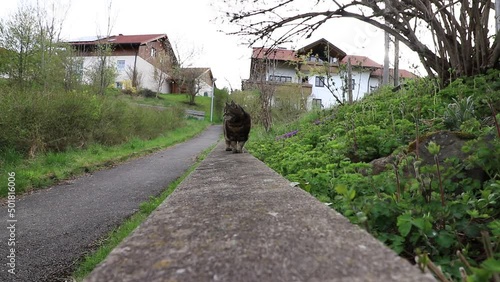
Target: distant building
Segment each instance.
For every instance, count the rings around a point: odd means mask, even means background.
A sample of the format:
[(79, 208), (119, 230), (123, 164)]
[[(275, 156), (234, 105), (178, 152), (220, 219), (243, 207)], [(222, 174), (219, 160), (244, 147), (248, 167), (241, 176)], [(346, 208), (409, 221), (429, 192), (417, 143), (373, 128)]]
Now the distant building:
[[(321, 39), (296, 50), (291, 50), (283, 48), (272, 49), (264, 48), (253, 48), (250, 70), (250, 78), (242, 81), (242, 90), (248, 90), (264, 83), (273, 87), (296, 86), (307, 96), (309, 108), (316, 106), (329, 108), (340, 101), (348, 101), (347, 65), (349, 60), (351, 67), (351, 87), (353, 100), (360, 99), (380, 86), (382, 82), (382, 72), (383, 66), (364, 56), (349, 55), (325, 39)], [(414, 78), (417, 76), (406, 70), (399, 70), (400, 79)]]
[[(181, 72), (185, 78), (191, 78), (195, 80), (195, 87), (197, 91), (196, 96), (206, 96), (210, 97), (213, 95), (214, 77), (210, 68), (206, 67), (196, 67), (198, 68), (192, 67), (194, 68), (182, 68)], [(172, 89), (172, 93), (187, 93), (186, 87), (181, 85), (183, 83), (178, 81), (174, 81), (173, 87)]]
[(164, 64), (159, 65), (159, 56), (167, 57), (171, 64), (179, 64), (166, 34), (121, 35), (99, 38), (91, 38), (68, 42), (76, 51), (78, 56), (84, 58), (82, 66), (83, 70), (89, 69), (96, 61), (98, 57), (96, 51), (98, 46), (106, 43), (111, 45), (111, 53), (108, 58), (112, 64), (116, 65), (117, 76), (115, 80), (115, 87), (123, 89), (127, 83), (131, 84), (130, 72), (136, 71), (141, 79), (139, 82), (140, 88), (146, 88), (154, 91), (158, 91), (158, 83), (155, 77), (155, 68), (157, 73), (161, 72), (166, 78), (159, 92), (164, 93), (171, 93), (173, 81), (168, 73), (170, 67)]

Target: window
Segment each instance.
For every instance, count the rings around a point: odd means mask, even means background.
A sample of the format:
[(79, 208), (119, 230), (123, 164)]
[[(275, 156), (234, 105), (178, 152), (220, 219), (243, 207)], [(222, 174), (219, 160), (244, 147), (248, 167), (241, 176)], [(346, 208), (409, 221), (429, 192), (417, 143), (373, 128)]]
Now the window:
[(315, 86), (318, 87), (324, 87), (325, 83), (324, 85), (324, 77), (320, 76), (316, 76), (315, 79)]
[(156, 57), (157, 53), (155, 48), (153, 47), (152, 47), (150, 52), (150, 56), (152, 57)]
[(354, 78), (353, 80), (352, 78), (351, 83), (352, 90), (355, 90), (356, 82)]
[(288, 76), (284, 76), (270, 75), (269, 77), (269, 81), (284, 82), (292, 82), (292, 77)]
[(123, 89), (123, 83), (121, 82), (116, 82), (116, 88), (119, 89)]
[(117, 71), (124, 71), (125, 69), (125, 60), (117, 60), (117, 65), (116, 67)]
[(323, 107), (322, 104), (322, 100), (320, 99), (313, 98), (312, 103), (313, 110), (314, 109), (321, 109)]

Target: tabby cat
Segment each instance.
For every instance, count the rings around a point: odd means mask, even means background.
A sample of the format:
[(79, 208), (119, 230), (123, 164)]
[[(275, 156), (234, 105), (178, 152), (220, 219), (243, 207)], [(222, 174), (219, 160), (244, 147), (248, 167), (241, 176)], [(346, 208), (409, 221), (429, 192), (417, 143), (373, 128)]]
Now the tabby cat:
[(226, 146), (226, 151), (231, 151), (234, 153), (242, 153), (243, 147), (248, 138), (251, 126), (251, 118), (249, 114), (244, 111), (244, 109), (233, 101), (230, 103), (226, 103), (224, 110), (224, 120), (223, 125), (224, 135)]

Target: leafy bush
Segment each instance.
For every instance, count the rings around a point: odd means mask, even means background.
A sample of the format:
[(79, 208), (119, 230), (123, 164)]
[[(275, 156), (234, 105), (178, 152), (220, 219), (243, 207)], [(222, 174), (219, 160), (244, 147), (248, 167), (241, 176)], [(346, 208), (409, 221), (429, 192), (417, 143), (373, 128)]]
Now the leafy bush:
[(466, 97), (468, 98), (458, 100), (458, 101), (454, 98), (452, 98), (453, 102), (454, 103), (448, 104), (444, 114), (444, 123), (447, 128), (451, 130), (459, 130), (461, 125), (465, 122), (475, 117), (474, 115), (475, 111), (474, 104), (472, 96)]
[(153, 91), (149, 89), (144, 88), (146, 89), (142, 89), (138, 91), (138, 94), (144, 97), (149, 98), (155, 98), (156, 96), (156, 92)]
[(148, 108), (136, 106), (126, 102), (104, 96), (98, 96), (83, 92), (74, 92), (66, 93), (56, 92), (47, 94), (19, 92), (3, 87), (0, 91), (0, 130), (0, 151), (13, 149), (25, 155), (33, 156), (39, 152), (54, 151), (61, 151), (72, 147), (76, 148), (86, 146), (95, 142), (108, 145), (117, 144), (135, 137), (147, 139), (153, 138), (169, 129), (175, 128), (183, 122), (182, 111), (176, 108), (166, 111), (159, 111)]
[[(432, 82), (427, 80), (411, 81), (403, 90), (395, 93), (383, 88), (377, 93), (351, 105), (340, 106), (328, 111), (310, 113), (299, 121), (278, 127), (267, 134), (254, 129), (247, 145), (250, 152), (291, 181), (300, 183), (300, 187), (331, 206), (355, 223), (360, 225), (399, 254), (414, 263), (417, 256), (420, 263), (432, 261), (441, 267), (447, 277), (460, 280), (459, 268), (464, 267), (471, 281), (487, 281), (499, 266), (500, 254), (498, 250), (500, 203), (500, 164), (495, 156), (500, 155), (500, 141), (494, 137), (494, 127), (474, 122), (466, 116), (471, 113), (472, 100), (465, 101), (466, 107), (452, 110), (460, 111), (457, 124), (478, 138), (468, 142), (464, 149), (472, 155), (462, 163), (455, 159), (446, 160), (446, 166), (435, 158), (435, 163), (423, 165), (409, 149), (408, 144), (417, 138), (445, 128), (447, 105), (454, 99), (461, 104), (460, 95), (469, 92), (466, 85), (454, 97), (450, 97), (455, 86), (438, 91)], [(386, 169), (376, 176), (371, 173), (372, 165), (367, 163), (377, 158), (391, 156)], [(478, 166), (489, 175), (483, 183), (465, 176), (463, 171)], [(440, 146), (428, 146), (431, 154), (438, 155)], [(497, 237), (488, 239), (488, 233)], [(486, 252), (489, 245), (493, 252)]]

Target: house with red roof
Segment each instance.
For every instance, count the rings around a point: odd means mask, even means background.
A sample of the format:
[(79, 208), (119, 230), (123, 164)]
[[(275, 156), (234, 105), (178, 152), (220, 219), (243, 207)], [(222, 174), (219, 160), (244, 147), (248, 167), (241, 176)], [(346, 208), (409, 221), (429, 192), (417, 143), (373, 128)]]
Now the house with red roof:
[[(126, 85), (134, 86), (138, 88), (145, 88), (162, 93), (171, 93), (172, 89), (173, 81), (169, 74), (169, 69), (178, 64), (177, 59), (168, 38), (166, 34), (156, 34), (126, 35), (121, 34), (100, 38), (91, 38), (72, 41), (68, 42), (74, 49), (79, 57), (83, 57), (83, 70), (91, 69), (98, 59), (98, 47), (108, 43), (111, 48), (111, 52), (108, 57), (110, 65), (115, 66), (117, 75), (115, 79), (115, 85), (117, 88), (124, 89)], [(133, 73), (136, 73), (135, 83), (133, 83)]]
[[(350, 62), (352, 96), (353, 100), (357, 100), (372, 92), (382, 84), (382, 72), (383, 66), (365, 56), (349, 55), (325, 39), (320, 39), (304, 47), (294, 50), (283, 48), (253, 48), (252, 53), (249, 79), (242, 81), (242, 90), (249, 89), (263, 82), (278, 87), (285, 85), (295, 85), (301, 88), (308, 96), (308, 108), (318, 106), (327, 108), (344, 101), (348, 101), (348, 70), (347, 66)], [(400, 70), (399, 74), (402, 79), (414, 78), (417, 76), (406, 70)]]
[[(197, 96), (206, 96), (211, 97), (213, 94), (213, 90), (215, 86), (215, 79), (212, 72), (210, 68), (206, 67), (192, 67), (188, 68), (182, 68), (180, 69), (182, 76), (188, 80), (193, 79), (194, 85), (192, 85)], [(182, 78), (174, 82), (172, 89), (172, 93), (188, 93), (188, 87), (189, 83), (184, 83)]]

